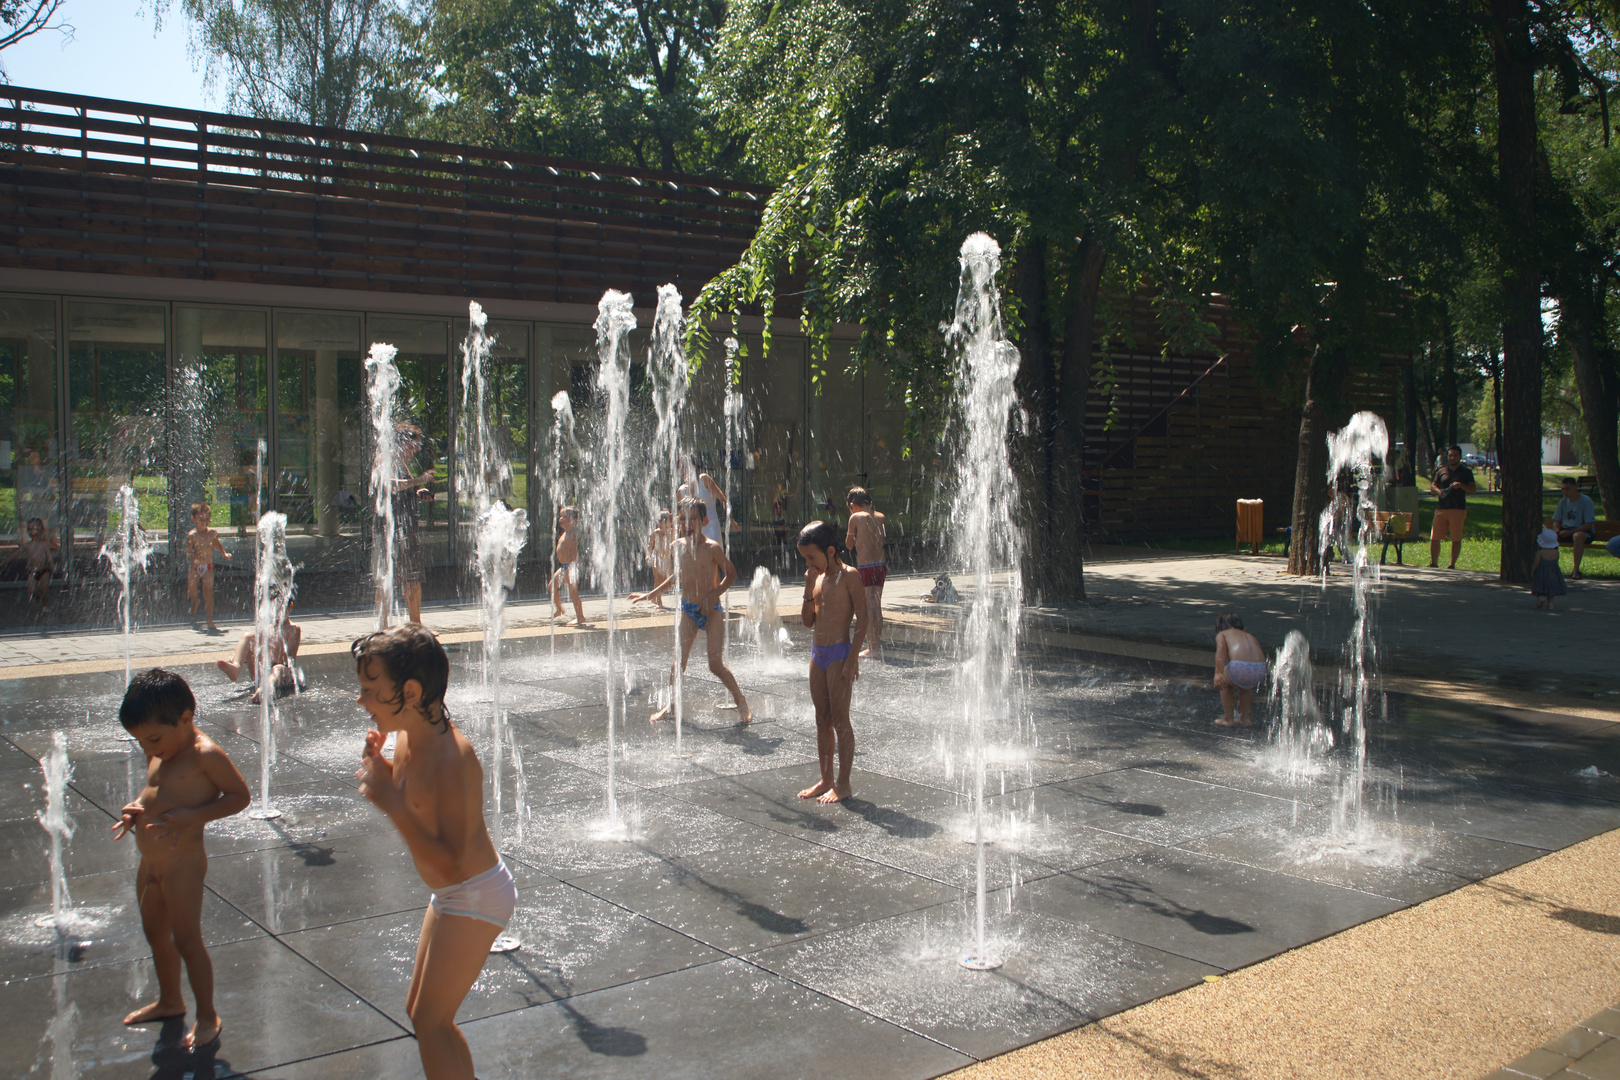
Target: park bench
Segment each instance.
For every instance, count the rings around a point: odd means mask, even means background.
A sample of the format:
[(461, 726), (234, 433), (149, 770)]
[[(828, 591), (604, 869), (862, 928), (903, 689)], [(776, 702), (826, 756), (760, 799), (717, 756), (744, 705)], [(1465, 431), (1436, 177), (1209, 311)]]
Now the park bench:
[(1380, 511), (1376, 513), (1373, 531), (1373, 541), (1382, 540), (1382, 548), (1380, 558), (1380, 565), (1384, 565), (1390, 545), (1395, 545), (1398, 565), (1403, 565), (1403, 546), (1406, 541), (1413, 538), (1411, 516), (1405, 513)]
[[(1603, 548), (1610, 539), (1620, 532), (1620, 523), (1612, 520), (1600, 520), (1595, 522), (1595, 535), (1587, 548)], [(1560, 545), (1566, 547), (1572, 546), (1573, 539), (1560, 539)], [(1550, 517), (1547, 521), (1548, 526), (1556, 530), (1560, 527)]]

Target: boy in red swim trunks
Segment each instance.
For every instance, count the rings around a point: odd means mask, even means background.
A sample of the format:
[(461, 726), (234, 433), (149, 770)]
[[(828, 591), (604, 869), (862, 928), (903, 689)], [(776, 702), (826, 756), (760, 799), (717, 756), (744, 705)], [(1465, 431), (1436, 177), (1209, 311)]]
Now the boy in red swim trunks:
[(864, 589), (871, 630), (867, 647), (860, 652), (861, 657), (876, 656), (881, 659), (882, 593), (886, 577), (885, 544), (886, 516), (875, 511), (872, 497), (864, 488), (854, 487), (848, 492), (847, 501), (850, 516), (844, 548), (855, 552), (857, 569)]
[(858, 573), (838, 558), (835, 527), (820, 520), (806, 524), (798, 539), (798, 550), (807, 563), (805, 587), (801, 616), (804, 626), (814, 629), (809, 681), (816, 716), (820, 782), (798, 793), (800, 798), (814, 798), (823, 803), (839, 802), (852, 797), (850, 777), (854, 748), (850, 709), (853, 682), (858, 678), (858, 651), (864, 639), (868, 620), (866, 598)]

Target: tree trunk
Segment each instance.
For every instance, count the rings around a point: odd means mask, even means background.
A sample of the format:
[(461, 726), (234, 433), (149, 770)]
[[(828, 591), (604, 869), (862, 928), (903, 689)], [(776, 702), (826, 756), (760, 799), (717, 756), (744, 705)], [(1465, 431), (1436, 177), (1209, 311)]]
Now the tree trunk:
[(1491, 33), (1497, 95), (1499, 192), (1503, 241), (1501, 256), (1504, 310), (1501, 403), (1502, 542), (1498, 576), (1502, 582), (1526, 583), (1543, 518), (1540, 454), (1541, 422), (1541, 371), (1540, 268), (1535, 200), (1535, 168), (1538, 141), (1534, 91), (1535, 55), (1529, 32), (1529, 12), (1526, 0), (1491, 0)]
[(1321, 402), (1339, 399), (1337, 384), (1343, 381), (1344, 367), (1319, 348), (1313, 351), (1305, 388), (1305, 399), (1301, 410), (1289, 549), (1288, 573), (1300, 576), (1314, 575), (1321, 571), (1321, 552), (1320, 517), (1327, 504), (1329, 493), (1326, 474), (1327, 458), (1326, 439), (1331, 422)]
[(1458, 442), (1458, 392), (1455, 359), (1455, 337), (1448, 309), (1444, 317), (1444, 347), (1441, 383), (1441, 418), (1439, 426), (1439, 437), (1444, 440), (1444, 449)]
[(1048, 242), (1044, 235), (1028, 239), (1017, 263), (1014, 287), (1022, 308), (1024, 325), (1017, 388), (1028, 421), (1027, 436), (1023, 443), (1024, 519), (1028, 524), (1028, 549), (1025, 556), (1024, 576), (1027, 593), (1040, 599), (1058, 595), (1053, 569), (1064, 565), (1070, 556), (1055, 549), (1053, 507), (1058, 497), (1053, 441), (1056, 416), (1055, 374), (1047, 309), (1049, 289), (1047, 270)]
[(1606, 519), (1620, 519), (1620, 449), (1617, 445), (1617, 419), (1614, 399), (1606, 391), (1602, 372), (1607, 350), (1599, 342), (1603, 320), (1601, 308), (1589, 311), (1586, 303), (1578, 302), (1567, 304), (1560, 298), (1560, 334), (1569, 348), (1594, 468)]
[(1418, 452), (1418, 411), (1415, 375), (1413, 363), (1409, 362), (1403, 369), (1403, 386), (1405, 401), (1403, 434), (1411, 485), (1416, 485), (1417, 468), (1419, 463)]
[(1057, 391), (1057, 415), (1053, 430), (1054, 478), (1054, 500), (1050, 508), (1052, 517), (1051, 538), (1054, 552), (1074, 553), (1053, 569), (1051, 585), (1058, 598), (1085, 600), (1083, 565), (1080, 554), (1086, 534), (1083, 518), (1084, 496), (1085, 404), (1090, 384), (1097, 304), (1106, 257), (1102, 245), (1088, 235), (1076, 245), (1070, 263), (1062, 372)]

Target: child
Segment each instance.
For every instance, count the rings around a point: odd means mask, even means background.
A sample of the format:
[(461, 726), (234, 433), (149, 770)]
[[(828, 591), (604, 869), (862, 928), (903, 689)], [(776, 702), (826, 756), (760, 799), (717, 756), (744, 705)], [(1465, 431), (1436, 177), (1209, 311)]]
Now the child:
[(26, 528), (29, 539), (20, 546), (26, 565), (28, 584), (27, 595), (30, 602), (40, 600), (43, 612), (50, 612), (50, 585), (54, 568), (55, 553), (60, 546), (55, 537), (48, 537), (43, 519), (33, 516), (27, 521)]
[[(840, 802), (851, 797), (850, 774), (854, 749), (850, 709), (853, 682), (858, 678), (858, 659), (868, 623), (868, 593), (858, 572), (840, 561), (836, 545), (836, 530), (829, 523), (814, 521), (805, 526), (798, 538), (798, 550), (808, 565), (801, 614), (803, 624), (814, 629), (809, 680), (816, 715), (820, 781), (799, 793), (799, 798), (815, 798), (822, 803)], [(837, 760), (836, 777), (833, 770), (835, 745)], [(852, 617), (855, 625), (852, 638), (849, 627)]]
[(856, 567), (864, 587), (871, 628), (867, 647), (861, 651), (860, 657), (881, 656), (881, 634), (882, 624), (881, 601), (886, 575), (885, 549), (886, 517), (875, 510), (872, 498), (864, 488), (852, 487), (847, 494), (849, 517), (845, 548), (856, 553)]
[[(660, 510), (655, 526), (646, 543), (645, 556), (654, 573), (655, 580), (665, 580), (673, 577), (673, 565), (672, 546), (674, 539), (674, 522), (669, 510)], [(643, 596), (661, 609), (666, 607), (662, 600), (662, 592), (655, 589)]]
[[(678, 527), (680, 535), (674, 544), (674, 555), (680, 562), (682, 617), (679, 621), (680, 639), (680, 670), (684, 673), (696, 633), (706, 632), (709, 669), (731, 694), (738, 712), (738, 724), (751, 723), (751, 710), (734, 676), (723, 662), (724, 616), (718, 600), (736, 579), (736, 569), (720, 544), (702, 531), (707, 516), (705, 504), (689, 497), (680, 501)], [(675, 579), (672, 573), (650, 592), (631, 594), (628, 599), (633, 603), (656, 597), (671, 586)], [(674, 701), (649, 719), (656, 724), (673, 714)], [(675, 670), (672, 662), (670, 679), (674, 688)]]
[(195, 527), (187, 535), (186, 543), (188, 592), (191, 617), (196, 618), (199, 588), (205, 605), (207, 630), (213, 633), (221, 632), (214, 622), (214, 556), (216, 552), (229, 562), (232, 556), (224, 550), (218, 532), (211, 527), (211, 509), (206, 503), (198, 502), (191, 505), (191, 517)]
[[(433, 889), (421, 929), (406, 1007), (414, 1026), (424, 1072), (428, 1080), (470, 1080), (474, 1074), (468, 1043), (455, 1023), (456, 1012), (481, 970), (493, 942), (511, 919), (518, 897), (513, 879), (490, 839), (483, 815), (483, 771), (474, 749), (443, 706), (450, 665), (445, 651), (430, 631), (418, 624), (406, 624), (357, 639), (352, 646), (360, 689), (357, 700), (378, 726), (366, 734), (362, 763), (356, 774), (361, 794), (386, 814), (403, 837), (422, 879)], [(392, 763), (382, 755), (383, 743), (388, 733), (397, 733)]]
[[(280, 631), (272, 636), (270, 643), (271, 679), (275, 697), (280, 698), (297, 690), (296, 677), (291, 666), (291, 659), (296, 657), (301, 643), (301, 629), (291, 621), (293, 603), (289, 600)], [(256, 679), (258, 640), (256, 630), (243, 633), (232, 660), (217, 660), (216, 665), (233, 683), (245, 672), (250, 680)], [(262, 697), (256, 687), (249, 699), (257, 705)]]
[(1559, 564), (1559, 535), (1553, 528), (1544, 528), (1538, 535), (1537, 543), (1539, 549), (1533, 563), (1531, 578), (1531, 591), (1536, 600), (1536, 609), (1554, 610), (1555, 597), (1567, 594), (1567, 588)]
[[(1242, 618), (1233, 612), (1219, 615), (1216, 622), (1216, 647), (1214, 685), (1220, 692), (1224, 710), (1223, 718), (1214, 722), (1216, 727), (1251, 727), (1251, 711), (1254, 692), (1266, 679), (1267, 669), (1264, 651), (1255, 637), (1244, 630)], [(1237, 699), (1238, 717), (1234, 719), (1234, 691)]]
[(577, 563), (579, 552), (577, 529), (581, 519), (579, 511), (571, 506), (564, 506), (558, 512), (558, 525), (559, 535), (555, 547), (555, 569), (550, 581), (550, 590), (554, 608), (552, 619), (565, 616), (560, 596), (560, 585), (567, 585), (575, 610), (575, 618), (564, 625), (579, 627), (587, 626), (577, 585)]
[(113, 826), (116, 838), (133, 833), (140, 856), (136, 877), (136, 891), (144, 932), (151, 947), (159, 986), (159, 1000), (127, 1014), (122, 1023), (130, 1026), (185, 1015), (179, 975), (183, 961), (196, 1001), (197, 1017), (185, 1045), (202, 1048), (218, 1041), (222, 1025), (213, 1005), (213, 968), (203, 940), (200, 921), (208, 859), (204, 844), (204, 825), (240, 812), (252, 802), (246, 782), (223, 750), (195, 727), (195, 699), (183, 677), (156, 667), (132, 678), (121, 705), (119, 720), (148, 756), (146, 785), (138, 798), (122, 808), (120, 821)]

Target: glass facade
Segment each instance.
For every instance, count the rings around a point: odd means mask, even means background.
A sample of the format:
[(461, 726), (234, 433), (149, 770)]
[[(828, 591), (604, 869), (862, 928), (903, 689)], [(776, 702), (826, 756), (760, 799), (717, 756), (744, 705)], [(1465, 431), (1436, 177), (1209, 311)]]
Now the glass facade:
[[(183, 567), (167, 557), (172, 536), (177, 554), (195, 503), (205, 503), (235, 563), (219, 566), (222, 618), (231, 618), (248, 594), (256, 523), (263, 509), (285, 513), (302, 608), (370, 606), (370, 474), (373, 457), (363, 363), (372, 341), (393, 343), (402, 377), (399, 417), (420, 427), (425, 439), (411, 472), (433, 471), (432, 498), (420, 506), (428, 602), (468, 593), (472, 505), (456, 478), (464, 319), (349, 310), (0, 294), (0, 548), (0, 589), (24, 589), (28, 521), (37, 517), (56, 550), (53, 624), (97, 623), (108, 611), (111, 583), (99, 553), (117, 522), (116, 493), (131, 485), (154, 552), (148, 577), (172, 582), (143, 603), (142, 622), (181, 616)], [(904, 411), (886, 402), (882, 375), (837, 373), (812, 382), (805, 342), (778, 336), (766, 359), (755, 336), (741, 365), (750, 434), (731, 449), (732, 553), (745, 573), (756, 562), (794, 572), (796, 531), (812, 516), (844, 520), (843, 492), (854, 483), (870, 487), (899, 535), (910, 529), (913, 486), (903, 449)], [(588, 480), (580, 463), (555, 471), (552, 396), (568, 390), (584, 454), (598, 416), (595, 334), (590, 325), (494, 320), (487, 402), (499, 448), (512, 463), (502, 498), (529, 511), (532, 532), (518, 579), (518, 596), (542, 593), (551, 555), (554, 501), (581, 503)], [(717, 347), (693, 375), (683, 439), (699, 469), (725, 479), (724, 357)], [(637, 445), (654, 425), (642, 364), (648, 344), (644, 327), (633, 336), (631, 441)], [(0, 605), (0, 627), (40, 618), (27, 604)]]

